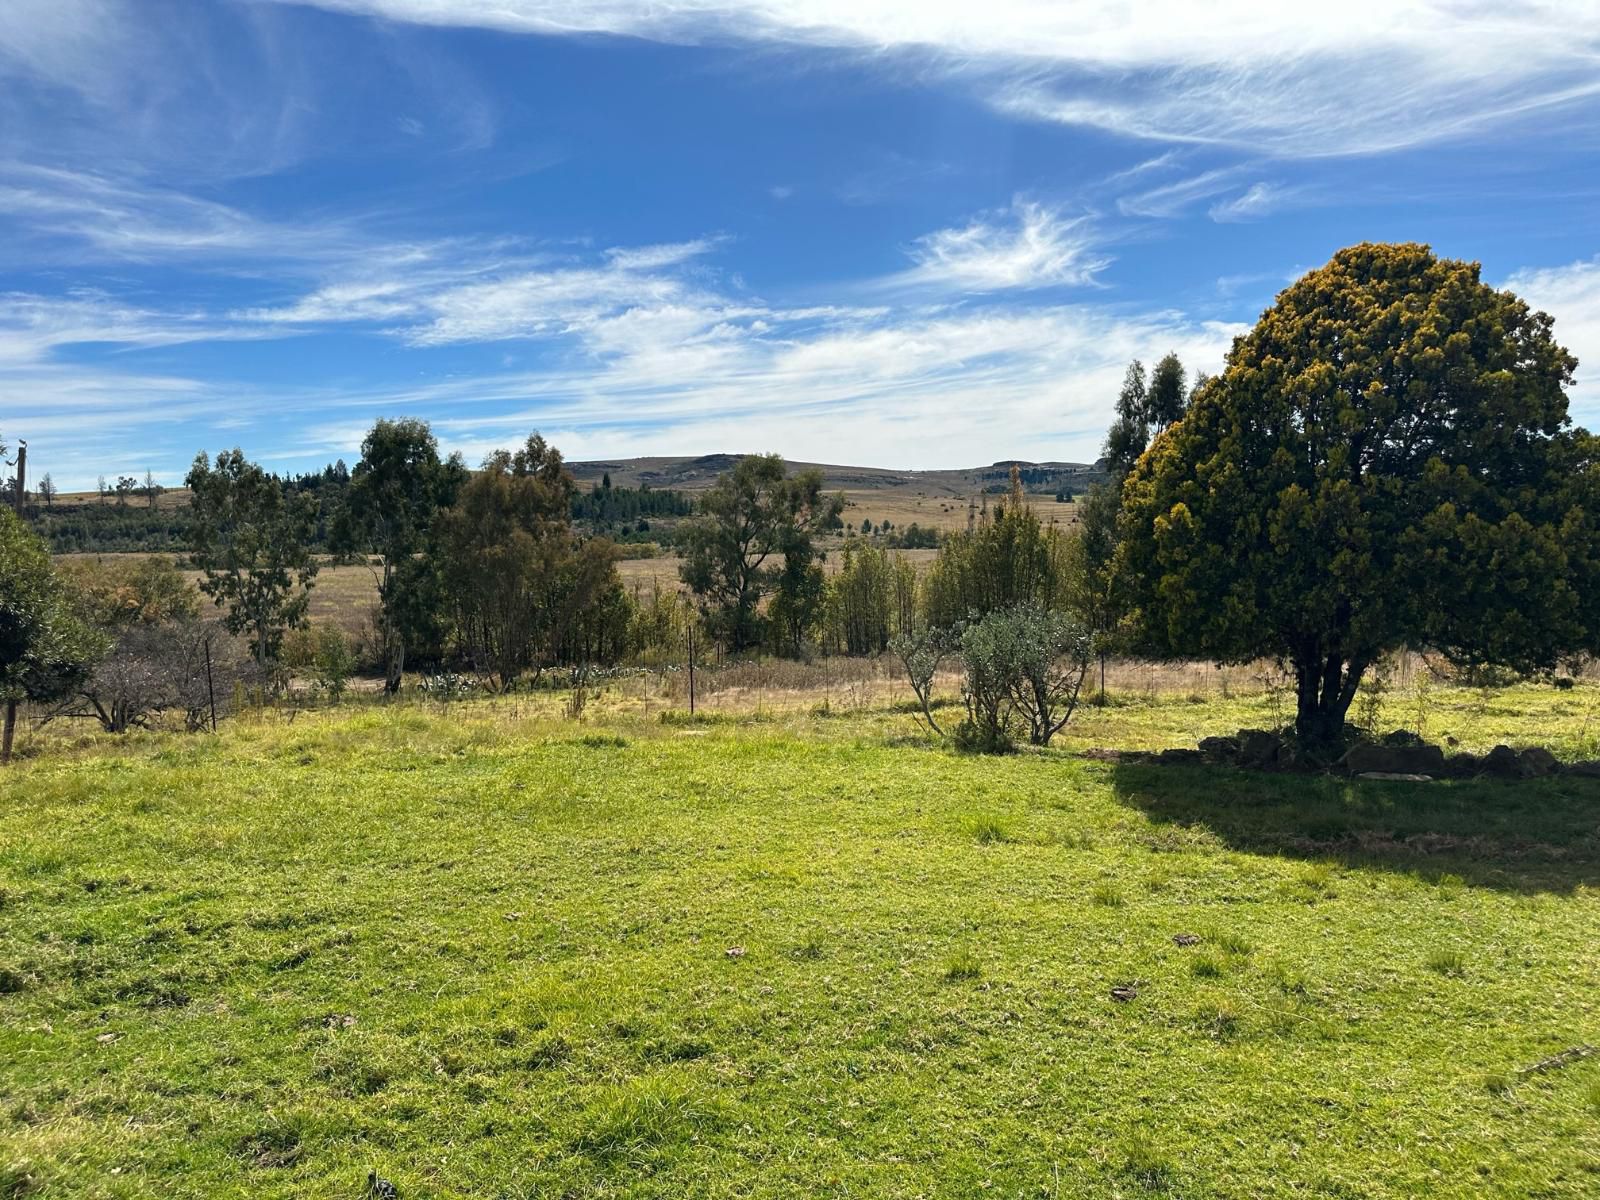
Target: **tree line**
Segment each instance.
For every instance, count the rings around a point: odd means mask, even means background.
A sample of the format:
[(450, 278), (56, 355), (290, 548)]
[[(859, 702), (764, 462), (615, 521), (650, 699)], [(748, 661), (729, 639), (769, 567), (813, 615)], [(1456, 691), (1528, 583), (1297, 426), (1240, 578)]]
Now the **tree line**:
[[(168, 491), (147, 472), (144, 483), (125, 476), (112, 483), (103, 478), (97, 498), (64, 500), (47, 472), (24, 498), (23, 513), (30, 525), (43, 536), (53, 553), (186, 553), (190, 545), (192, 512), (187, 503), (157, 503)], [(678, 490), (608, 486), (609, 476), (591, 490), (574, 489), (572, 518), (585, 529), (606, 534), (618, 542), (672, 544), (679, 520), (693, 512), (693, 498)], [(319, 553), (335, 553), (331, 534), (352, 475), (342, 458), (319, 471), (272, 476), (287, 494), (312, 494), (319, 504), (310, 542)], [(11, 480), (0, 482), (0, 502), (15, 508)]]
[[(329, 545), (372, 568), (378, 589), (377, 642), (387, 690), (397, 690), (413, 659), (459, 667), (501, 691), (562, 665), (673, 659), (691, 628), (731, 653), (898, 655), (930, 727), (940, 728), (931, 688), (944, 664), (961, 667), (964, 718), (953, 734), (977, 746), (1049, 740), (1077, 708), (1092, 661), (1112, 653), (1225, 662), (1280, 661), (1296, 678), (1298, 736), (1306, 747), (1337, 745), (1361, 680), (1388, 653), (1427, 648), (1465, 667), (1540, 672), (1600, 648), (1600, 440), (1571, 423), (1566, 402), (1577, 362), (1555, 340), (1551, 318), (1481, 281), (1479, 268), (1412, 245), (1356, 245), (1292, 284), (1230, 351), (1220, 375), (1190, 377), (1176, 354), (1128, 368), (1103, 449), (1107, 480), (1088, 488), (1071, 528), (1041, 522), (1015, 469), (1008, 493), (967, 530), (945, 536), (924, 577), (887, 545), (846, 537), (831, 575), (822, 542), (841, 531), (843, 504), (814, 469), (791, 475), (778, 455), (744, 457), (716, 481), (679, 529), (686, 599), (670, 588), (628, 592), (617, 577), (615, 541), (573, 523), (576, 505), (628, 517), (604, 481), (583, 500), (559, 453), (536, 435), (469, 472), (459, 458), (442, 458), (425, 422), (377, 422), (329, 520), (313, 486), (291, 487), (234, 452), (198, 457), (189, 476), (191, 553), (226, 632), (240, 638), (256, 676), (271, 678), (287, 632), (304, 624), (319, 520)], [(10, 518), (0, 541), (13, 598), (0, 606), (0, 688), (33, 698), (94, 673), (84, 627), (37, 541)]]

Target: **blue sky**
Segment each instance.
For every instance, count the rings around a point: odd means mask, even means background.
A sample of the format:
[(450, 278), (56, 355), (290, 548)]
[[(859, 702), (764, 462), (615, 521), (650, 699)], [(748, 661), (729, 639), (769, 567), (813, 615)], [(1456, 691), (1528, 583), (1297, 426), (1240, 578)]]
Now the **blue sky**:
[(349, 459), (375, 416), (419, 415), (471, 460), (540, 429), (572, 458), (776, 450), (792, 458), (903, 467), (967, 466), (1006, 457), (1093, 459), (1126, 360), (1177, 350), (1191, 366), (1216, 371), (1229, 344), (1294, 276), (1359, 239), (1427, 241), (1546, 309), (1581, 363), (1574, 415), (1600, 422), (1600, 12), (1587, 3), (1346, 3), (1309, 13), (1261, 3), (880, 0), (5, 0), (0, 18), (0, 437), (29, 439), (32, 469), (71, 489), (120, 472), (179, 480), (195, 452), (238, 446), (278, 471)]

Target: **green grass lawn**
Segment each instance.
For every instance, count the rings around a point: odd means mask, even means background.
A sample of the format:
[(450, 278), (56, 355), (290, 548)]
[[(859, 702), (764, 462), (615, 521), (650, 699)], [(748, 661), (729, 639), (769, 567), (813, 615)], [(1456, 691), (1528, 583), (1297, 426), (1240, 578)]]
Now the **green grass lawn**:
[[(139, 734), (120, 749), (43, 752), (0, 779), (0, 1197), (355, 1197), (374, 1167), (409, 1197), (1399, 1197), (1576, 1197), (1600, 1194), (1600, 1056), (1527, 1077), (1518, 1070), (1600, 1034), (1600, 784), (1574, 780), (1409, 786), (1096, 763), (1063, 752), (964, 758), (922, 740), (902, 714), (677, 726), (615, 714), (581, 724), (507, 715), (501, 706), (364, 708), (231, 723), (217, 739)], [(1114, 708), (1093, 714), (1085, 741), (1117, 745)], [(1158, 740), (1155, 713), (1132, 707), (1128, 741)], [(1202, 707), (1167, 701), (1177, 728)]]

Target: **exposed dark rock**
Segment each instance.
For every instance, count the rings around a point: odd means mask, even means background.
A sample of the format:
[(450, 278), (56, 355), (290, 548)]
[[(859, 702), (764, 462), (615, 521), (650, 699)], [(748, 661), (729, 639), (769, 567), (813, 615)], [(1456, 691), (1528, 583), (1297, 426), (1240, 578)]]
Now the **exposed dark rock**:
[(1209, 758), (1218, 761), (1231, 761), (1238, 756), (1240, 746), (1238, 738), (1222, 736), (1210, 736), (1200, 740), (1198, 744), (1199, 752)]
[(1480, 765), (1483, 773), (1506, 778), (1524, 778), (1520, 755), (1513, 749), (1505, 745), (1496, 745), (1483, 759)]
[(1482, 761), (1479, 756), (1465, 751), (1447, 756), (1445, 763), (1444, 774), (1452, 778), (1470, 778), (1476, 776), (1482, 768)]
[(1373, 773), (1392, 775), (1435, 775), (1443, 772), (1445, 764), (1444, 752), (1437, 746), (1424, 744), (1402, 745), (1381, 745), (1369, 743), (1360, 743), (1350, 748), (1341, 761), (1346, 771), (1357, 775)]
[(1543, 777), (1561, 771), (1561, 762), (1548, 750), (1541, 747), (1532, 747), (1523, 750), (1519, 756), (1519, 761), (1525, 778)]
[(1388, 747), (1417, 747), (1425, 744), (1421, 736), (1413, 731), (1404, 729), (1396, 729), (1385, 735), (1381, 740), (1382, 745)]
[(1156, 756), (1156, 761), (1163, 765), (1200, 765), (1206, 761), (1206, 757), (1200, 750), (1181, 748), (1162, 749)]
[(1239, 749), (1238, 761), (1241, 766), (1259, 768), (1269, 768), (1277, 765), (1283, 746), (1282, 738), (1270, 732), (1261, 730), (1241, 730), (1238, 736)]
[(1600, 760), (1588, 760), (1570, 764), (1566, 769), (1566, 774), (1585, 778), (1600, 778)]

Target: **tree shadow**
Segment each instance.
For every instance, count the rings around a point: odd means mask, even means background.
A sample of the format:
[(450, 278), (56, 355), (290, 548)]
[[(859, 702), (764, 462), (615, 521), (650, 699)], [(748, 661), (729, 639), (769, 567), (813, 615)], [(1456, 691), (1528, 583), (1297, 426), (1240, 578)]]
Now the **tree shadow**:
[(1488, 780), (1411, 783), (1255, 772), (1221, 767), (1118, 763), (1110, 769), (1115, 797), (1161, 824), (1205, 828), (1235, 850), (1392, 871), (1427, 878), (1453, 875), (1472, 886), (1524, 893), (1569, 892), (1582, 885), (1600, 886), (1600, 781), (1566, 777), (1521, 781)]

